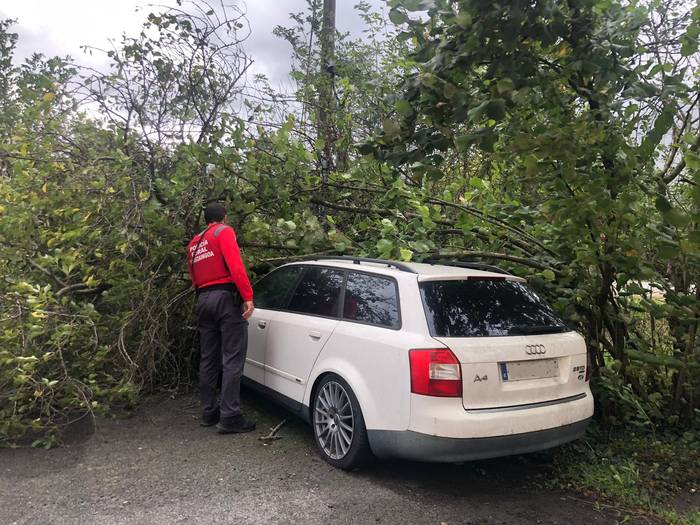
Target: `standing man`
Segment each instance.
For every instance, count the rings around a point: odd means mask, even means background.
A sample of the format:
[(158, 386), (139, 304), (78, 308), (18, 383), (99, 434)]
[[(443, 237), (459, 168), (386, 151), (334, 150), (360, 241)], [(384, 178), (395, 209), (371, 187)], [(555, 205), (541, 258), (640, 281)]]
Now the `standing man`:
[[(216, 425), (220, 433), (240, 433), (255, 430), (255, 424), (242, 416), (240, 404), (240, 383), (247, 351), (247, 319), (254, 313), (253, 292), (242, 261), (234, 230), (226, 224), (226, 211), (222, 203), (214, 202), (207, 205), (204, 215), (208, 227), (191, 240), (188, 246), (187, 255), (190, 277), (197, 294), (197, 311), (201, 350), (200, 369), (200, 394), (203, 407), (202, 426)], [(217, 400), (216, 389), (220, 372), (222, 376), (220, 404)]]

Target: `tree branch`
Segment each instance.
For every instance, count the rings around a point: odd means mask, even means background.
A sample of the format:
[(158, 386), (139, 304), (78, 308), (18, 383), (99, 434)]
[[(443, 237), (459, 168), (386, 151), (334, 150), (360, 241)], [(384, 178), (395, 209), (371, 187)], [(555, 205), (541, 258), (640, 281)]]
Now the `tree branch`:
[(470, 258), (478, 258), (504, 260), (541, 270), (552, 270), (556, 275), (561, 275), (560, 271), (544, 263), (532, 259), (503, 253), (480, 251), (450, 251), (445, 250), (433, 253), (440, 257), (445, 257), (457, 259)]

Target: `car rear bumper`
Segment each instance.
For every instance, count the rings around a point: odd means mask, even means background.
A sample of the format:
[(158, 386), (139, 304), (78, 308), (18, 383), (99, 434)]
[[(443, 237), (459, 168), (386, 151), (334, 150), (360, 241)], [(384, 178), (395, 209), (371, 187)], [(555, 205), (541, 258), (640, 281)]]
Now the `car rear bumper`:
[(576, 439), (583, 435), (591, 419), (591, 417), (571, 424), (537, 431), (500, 436), (473, 438), (455, 438), (435, 436), (412, 431), (369, 430), (368, 435), (371, 448), (375, 455), (381, 458), (397, 458), (427, 462), (457, 462), (534, 452), (554, 447)]
[(406, 428), (386, 427), (381, 430), (407, 430), (426, 435), (460, 439), (483, 438), (516, 435), (563, 427), (590, 418), (594, 412), (594, 404), (590, 390), (586, 387), (582, 394), (549, 401), (486, 409), (464, 410), (462, 398), (444, 398), (411, 394), (410, 421)]

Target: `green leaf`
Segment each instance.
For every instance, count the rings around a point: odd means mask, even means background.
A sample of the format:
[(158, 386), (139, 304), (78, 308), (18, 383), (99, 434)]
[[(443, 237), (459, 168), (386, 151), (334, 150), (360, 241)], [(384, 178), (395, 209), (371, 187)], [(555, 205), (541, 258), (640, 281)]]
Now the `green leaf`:
[(688, 34), (685, 34), (680, 37), (681, 47), (681, 56), (687, 57), (694, 54), (698, 49), (698, 39), (693, 37)]
[(531, 176), (536, 174), (538, 166), (539, 159), (533, 154), (528, 154), (524, 160), (524, 164), (527, 175)]
[(383, 120), (383, 129), (385, 134), (387, 138), (392, 139), (400, 134), (401, 129), (399, 124), (394, 120), (388, 119)]
[(413, 248), (414, 252), (423, 253), (430, 251), (430, 247), (429, 244), (424, 241), (413, 241), (408, 244)]
[(467, 115), (470, 121), (476, 121), (480, 119), (485, 114), (489, 101), (485, 101), (468, 111)]
[(457, 136), (454, 140), (455, 144), (460, 151), (465, 152), (472, 145), (478, 141), (480, 137), (480, 133), (469, 133)]
[(429, 179), (434, 181), (439, 180), (443, 178), (445, 174), (442, 170), (434, 166), (427, 166), (426, 169), (426, 173)]
[(497, 98), (492, 100), (487, 103), (486, 109), (486, 113), (489, 117), (498, 121), (502, 120), (505, 116), (506, 112), (505, 105), (505, 100), (501, 98)]
[(473, 22), (472, 17), (467, 11), (463, 10), (457, 14), (456, 19), (458, 25), (464, 29), (468, 29), (471, 28)]
[(655, 121), (653, 127), (644, 138), (639, 148), (642, 154), (647, 157), (653, 154), (654, 151), (673, 124), (675, 112), (675, 106), (671, 105), (667, 105), (658, 116)]
[(394, 245), (392, 241), (387, 239), (381, 239), (376, 243), (376, 248), (382, 258), (386, 258), (390, 257), (393, 249)]
[(507, 93), (513, 91), (514, 87), (513, 81), (509, 78), (503, 78), (498, 81), (496, 87), (497, 85), (497, 90), (499, 94)]
[(546, 270), (542, 271), (542, 276), (545, 280), (550, 281), (554, 281), (556, 277), (555, 273), (552, 270), (548, 269), (544, 269)]
[(402, 99), (395, 101), (394, 106), (397, 112), (403, 116), (409, 115), (413, 110), (413, 109), (409, 101)]
[(392, 23), (396, 25), (400, 25), (405, 23), (408, 19), (406, 13), (396, 8), (390, 10), (389, 14), (389, 18)]
[(687, 151), (684, 156), (685, 162), (688, 168), (693, 169), (700, 169), (700, 156), (691, 151)]
[(368, 142), (362, 142), (364, 143), (359, 143), (355, 145), (358, 151), (361, 155), (368, 155), (372, 154), (375, 150), (375, 148), (373, 144)]
[(471, 177), (469, 180), (469, 185), (474, 188), (477, 189), (482, 189), (485, 187), (484, 183), (480, 178), (476, 177)]
[(670, 203), (665, 197), (661, 196), (658, 196), (655, 201), (655, 205), (656, 209), (663, 213), (670, 211), (672, 207)]
[(383, 218), (381, 221), (382, 226), (382, 232), (386, 234), (392, 232), (396, 230), (396, 226), (395, 225), (391, 220), (387, 218)]
[(680, 251), (678, 246), (671, 245), (667, 244), (660, 244), (657, 248), (658, 255), (664, 259), (672, 259), (678, 257)]
[(489, 152), (493, 152), (495, 144), (497, 138), (496, 134), (489, 130), (489, 131), (483, 134), (479, 143), (479, 147), (482, 151)]
[(412, 257), (413, 253), (413, 251), (409, 249), (404, 248), (400, 248), (400, 259), (403, 261), (410, 261)]
[(498, 121), (504, 118), (505, 114), (505, 100), (501, 98), (490, 100), (484, 102), (467, 112), (468, 118), (472, 121), (477, 121), (486, 116), (495, 120)]
[(681, 228), (687, 225), (690, 221), (690, 217), (679, 208), (673, 208), (669, 210), (662, 213), (665, 220), (670, 224), (677, 227)]
[(296, 230), (297, 226), (295, 222), (290, 220), (286, 220), (280, 219), (278, 222), (278, 226), (280, 226), (290, 231), (291, 232)]

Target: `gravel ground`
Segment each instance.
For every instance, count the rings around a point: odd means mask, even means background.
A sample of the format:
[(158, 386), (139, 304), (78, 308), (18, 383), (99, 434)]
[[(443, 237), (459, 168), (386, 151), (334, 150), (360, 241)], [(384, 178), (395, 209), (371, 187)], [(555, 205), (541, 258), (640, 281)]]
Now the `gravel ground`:
[(258, 431), (244, 435), (220, 435), (212, 428), (199, 428), (195, 396), (151, 400), (133, 417), (122, 420), (98, 420), (95, 434), (53, 450), (0, 449), (0, 524), (13, 523), (295, 523), (404, 523), (447, 524), (504, 523), (591, 524), (614, 523), (625, 518), (581, 495), (553, 491), (540, 487), (547, 473), (546, 456), (531, 455), (453, 465), (383, 462), (365, 470), (349, 473), (332, 468), (315, 453), (310, 428), (292, 416), (279, 432), (283, 438), (266, 446), (258, 438), (289, 414), (254, 394), (244, 392), (245, 412), (258, 421)]

